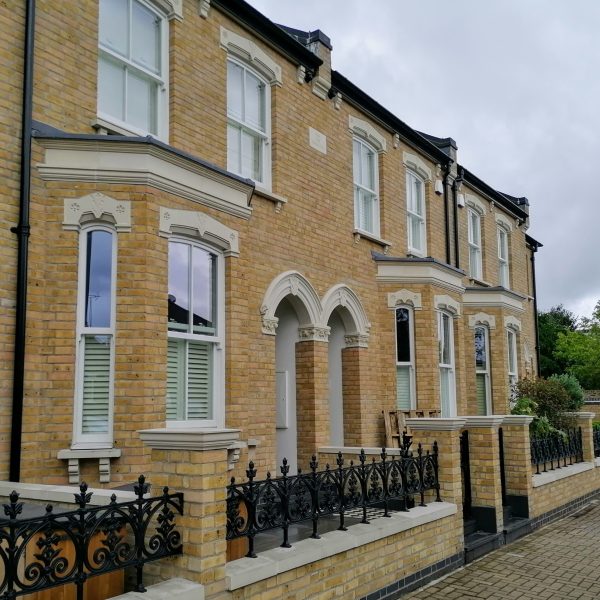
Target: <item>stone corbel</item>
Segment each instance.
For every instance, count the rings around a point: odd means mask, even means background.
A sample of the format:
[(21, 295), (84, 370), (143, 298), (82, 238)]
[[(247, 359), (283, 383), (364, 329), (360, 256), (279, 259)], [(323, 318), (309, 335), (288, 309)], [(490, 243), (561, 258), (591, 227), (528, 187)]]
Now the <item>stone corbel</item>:
[(67, 469), (70, 484), (78, 484), (81, 482), (80, 475), (80, 461), (85, 459), (98, 460), (99, 472), (99, 483), (110, 483), (110, 459), (121, 457), (121, 449), (107, 448), (109, 449), (63, 449), (58, 452), (57, 457), (60, 460), (68, 460)]
[(345, 348), (352, 348), (356, 347), (361, 348), (367, 348), (368, 346), (369, 334), (353, 334), (345, 336)]
[(297, 68), (297, 83), (302, 85), (302, 84), (306, 83), (306, 67), (303, 65), (299, 65)]
[(237, 462), (239, 462), (241, 454), (241, 450), (247, 447), (246, 443), (242, 441), (234, 441), (227, 449), (228, 454), (227, 459), (227, 468), (229, 471), (234, 469)]
[(318, 75), (312, 79), (312, 92), (318, 97), (323, 100), (328, 98), (329, 91), (331, 87), (331, 82), (322, 77)]
[(207, 19), (208, 17), (210, 6), (210, 0), (199, 0), (199, 14), (202, 18)]
[(330, 327), (319, 327), (310, 325), (310, 326), (302, 327), (298, 329), (299, 339), (300, 342), (305, 341), (313, 341), (328, 342), (329, 339)]

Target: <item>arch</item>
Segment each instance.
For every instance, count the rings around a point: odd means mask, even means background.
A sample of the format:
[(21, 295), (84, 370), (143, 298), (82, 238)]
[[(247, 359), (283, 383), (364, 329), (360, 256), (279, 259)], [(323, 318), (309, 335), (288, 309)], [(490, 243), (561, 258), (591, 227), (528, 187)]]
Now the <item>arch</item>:
[(327, 327), (328, 322), (332, 314), (337, 308), (342, 308), (338, 312), (346, 330), (346, 342), (347, 346), (366, 346), (368, 340), (370, 327), (371, 326), (361, 302), (357, 295), (351, 288), (344, 284), (337, 284), (328, 290), (323, 298), (322, 309), (321, 327)]
[(80, 231), (83, 226), (91, 224), (103, 224), (112, 226), (118, 232), (123, 231), (127, 232), (131, 231), (131, 201), (116, 200), (100, 192), (95, 192), (76, 199), (64, 199), (63, 229), (68, 230)]
[(487, 213), (487, 209), (485, 204), (477, 197), (471, 194), (465, 193), (465, 199), (466, 205), (478, 212), (481, 216), (485, 216)]
[(496, 328), (496, 321), (495, 316), (483, 312), (479, 312), (475, 314), (468, 317), (468, 324), (470, 328), (474, 328), (478, 326), (486, 326), (491, 330)]
[[(319, 297), (310, 282), (298, 271), (288, 271), (279, 275), (271, 282), (264, 296), (260, 311), (262, 319), (262, 332), (268, 335), (276, 335), (278, 319), (274, 314), (280, 302), (287, 297), (297, 314), (300, 326), (305, 331), (311, 331), (315, 339), (326, 337), (326, 331), (320, 331), (322, 328), (321, 323), (322, 307)], [(307, 339), (304, 334), (303, 339)]]
[(373, 147), (377, 153), (385, 153), (387, 149), (386, 138), (380, 133), (369, 123), (357, 117), (350, 115), (349, 118), (349, 130), (355, 135), (363, 139), (373, 146)]

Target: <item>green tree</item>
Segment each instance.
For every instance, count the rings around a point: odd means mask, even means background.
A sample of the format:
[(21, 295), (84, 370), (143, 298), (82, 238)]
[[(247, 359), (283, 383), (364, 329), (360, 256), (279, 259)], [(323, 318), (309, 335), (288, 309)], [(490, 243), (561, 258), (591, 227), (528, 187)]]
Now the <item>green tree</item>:
[(540, 369), (542, 377), (549, 377), (554, 374), (560, 374), (565, 372), (568, 363), (567, 359), (560, 357), (556, 355), (556, 350), (559, 334), (565, 334), (576, 331), (578, 326), (578, 317), (561, 304), (545, 312), (539, 312), (538, 317), (540, 356)]

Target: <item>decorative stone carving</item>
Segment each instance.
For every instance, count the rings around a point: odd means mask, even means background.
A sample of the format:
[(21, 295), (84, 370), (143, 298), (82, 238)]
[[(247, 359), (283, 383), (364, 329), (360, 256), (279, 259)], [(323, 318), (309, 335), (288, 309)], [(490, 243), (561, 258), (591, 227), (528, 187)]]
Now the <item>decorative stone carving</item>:
[(199, 13), (202, 18), (207, 19), (208, 17), (210, 6), (210, 0), (199, 0)]
[(127, 232), (131, 230), (131, 216), (130, 201), (118, 201), (99, 192), (95, 192), (78, 199), (64, 199), (64, 205), (63, 228), (67, 230), (79, 231), (84, 224), (89, 220), (93, 220), (97, 222), (103, 222), (112, 226), (119, 232)]
[(340, 306), (343, 310), (338, 311), (347, 333), (347, 337), (359, 336), (361, 343), (366, 346), (369, 337), (369, 333), (371, 325), (361, 302), (357, 294), (349, 287), (343, 284), (338, 284), (329, 289), (323, 298), (322, 305), (322, 315), (319, 322), (321, 327), (326, 327), (333, 312)]
[(297, 78), (297, 82), (298, 84), (302, 84), (306, 83), (306, 70), (305, 66), (301, 65), (299, 65), (296, 72)]
[(404, 151), (403, 156), (403, 161), (404, 165), (414, 171), (426, 181), (430, 181), (433, 179), (432, 175), (432, 171), (425, 161), (415, 154)]
[(300, 327), (298, 330), (299, 337), (299, 341), (317, 341), (328, 342), (330, 330), (330, 327), (323, 327), (310, 326), (306, 327)]
[(388, 293), (388, 308), (395, 308), (401, 305), (408, 305), (418, 310), (422, 308), (422, 297), (420, 293), (414, 292), (407, 289), (401, 289), (396, 292)]
[(379, 152), (386, 152), (387, 146), (385, 137), (381, 134), (369, 123), (359, 118), (349, 115), (349, 125), (350, 131), (354, 134), (364, 138)]
[(345, 335), (345, 344), (347, 348), (358, 347), (365, 348), (369, 347), (368, 346), (369, 335), (356, 334), (351, 335)]
[(504, 324), (505, 328), (511, 329), (515, 331), (520, 332), (521, 330), (521, 321), (515, 317), (511, 315), (509, 315), (504, 317)]
[(447, 295), (434, 295), (434, 307), (437, 309), (447, 311), (455, 317), (460, 316), (461, 312), (460, 307), (460, 303)]
[(476, 196), (471, 194), (465, 193), (465, 203), (476, 211), (482, 216), (487, 214), (487, 208), (485, 204)]
[(396, 149), (400, 146), (400, 138), (399, 133), (395, 132), (393, 138), (393, 148)]
[(333, 103), (334, 107), (336, 110), (340, 110), (342, 105), (343, 98), (341, 93), (337, 92), (334, 96), (333, 99)]
[(496, 317), (483, 312), (479, 312), (475, 314), (468, 317), (468, 323), (470, 328), (474, 328), (477, 326), (486, 326), (491, 330), (496, 328)]
[(331, 82), (328, 80), (318, 75), (311, 80), (312, 86), (312, 92), (318, 97), (323, 100), (328, 99), (329, 91), (331, 87)]
[(506, 217), (506, 216), (499, 212), (495, 212), (495, 219), (497, 224), (501, 226), (508, 231), (511, 232), (513, 231), (513, 225), (510, 219)]
[(196, 211), (161, 208), (160, 213), (159, 236), (168, 237), (175, 233), (181, 233), (200, 238), (219, 248), (223, 251), (224, 256), (239, 256), (239, 237), (238, 232), (228, 227), (206, 214)]

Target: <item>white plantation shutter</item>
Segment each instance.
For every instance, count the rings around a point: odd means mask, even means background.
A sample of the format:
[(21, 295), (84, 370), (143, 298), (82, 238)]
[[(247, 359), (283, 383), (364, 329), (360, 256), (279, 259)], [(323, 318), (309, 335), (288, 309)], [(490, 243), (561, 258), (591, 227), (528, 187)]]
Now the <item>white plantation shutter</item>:
[(184, 415), (183, 411), (185, 395), (185, 371), (184, 367), (185, 363), (185, 341), (172, 339), (168, 341), (167, 370), (167, 384), (166, 415), (167, 419), (184, 419)]
[(486, 374), (480, 373), (476, 375), (476, 392), (477, 410), (479, 415), (487, 415), (487, 395)]
[(397, 401), (396, 405), (398, 410), (411, 410), (411, 397), (410, 366), (397, 366)]
[(187, 419), (212, 419), (212, 348), (213, 344), (202, 342), (188, 342), (188, 391), (187, 414)]
[(83, 362), (82, 417), (82, 434), (108, 433), (110, 392), (111, 352), (112, 335), (86, 335), (82, 337), (83, 351)]

